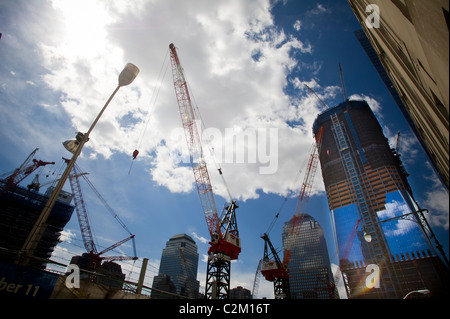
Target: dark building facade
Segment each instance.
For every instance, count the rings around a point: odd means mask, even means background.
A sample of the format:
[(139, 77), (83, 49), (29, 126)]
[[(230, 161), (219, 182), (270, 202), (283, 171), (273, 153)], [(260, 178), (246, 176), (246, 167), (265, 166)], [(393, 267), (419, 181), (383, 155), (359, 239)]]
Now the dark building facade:
[(230, 298), (233, 299), (252, 299), (252, 295), (250, 290), (242, 287), (243, 286), (237, 286), (237, 287), (230, 290)]
[[(185, 234), (178, 234), (169, 239), (162, 253), (158, 276), (154, 276), (153, 288), (192, 298), (198, 298), (199, 288), (199, 281), (197, 280), (198, 260), (199, 256), (197, 250), (197, 246), (194, 240), (189, 236)], [(152, 291), (152, 298), (173, 298), (166, 294), (163, 294), (156, 291)]]
[(289, 278), (290, 294), (292, 299), (337, 299), (338, 297), (335, 287), (326, 243), (323, 231), (318, 222), (310, 215), (300, 213), (294, 227), (293, 226), (293, 219), (285, 223), (282, 234), (283, 246), (284, 252), (288, 251), (290, 256), (288, 267)]
[[(422, 145), (426, 148), (426, 152), (437, 171), (448, 191), (449, 184), (449, 20), (449, 0), (443, 0), (426, 1), (420, 0), (396, 1), (374, 0), (347, 0), (350, 6), (359, 22), (366, 37), (358, 36), (378, 72), (383, 69), (382, 79), (388, 86), (389, 91), (395, 90), (402, 104), (396, 102)], [(374, 7), (379, 13), (374, 15)], [(388, 76), (390, 84), (385, 82)]]
[(91, 255), (88, 253), (84, 253), (81, 255), (73, 256), (70, 262), (71, 265), (77, 265), (80, 269), (80, 279), (98, 283), (105, 286), (117, 289), (122, 289), (124, 284), (125, 276), (120, 265), (114, 262), (110, 261), (106, 261), (101, 264), (96, 272), (100, 275), (98, 276), (93, 274), (94, 270), (92, 268), (91, 259)]
[[(322, 146), (319, 156), (324, 184), (326, 190), (340, 266), (347, 289), (347, 293), (350, 298), (401, 298), (409, 292), (411, 280), (416, 282), (413, 286), (430, 290), (435, 296), (444, 292), (443, 283), (448, 273), (429, 240), (424, 217), (412, 196), (412, 192), (407, 180), (408, 174), (401, 163), (400, 156), (389, 145), (375, 116), (365, 101), (346, 101), (340, 104), (320, 114), (314, 124), (313, 131), (315, 136), (323, 126)], [(405, 277), (406, 268), (409, 276)], [(430, 271), (424, 272), (425, 267)]]
[[(0, 190), (0, 248), (0, 261), (9, 262), (14, 262), (18, 253), (21, 249), (49, 197), (48, 191), (45, 195), (20, 186), (17, 186), (11, 189), (5, 188)], [(50, 258), (54, 248), (59, 242), (60, 233), (71, 218), (74, 208), (70, 203), (72, 197), (70, 193), (62, 192), (50, 214), (47, 221), (47, 226), (42, 238), (36, 249), (34, 256), (42, 260), (35, 259), (31, 260), (29, 265), (40, 268), (45, 268), (45, 263), (42, 259), (46, 259)]]

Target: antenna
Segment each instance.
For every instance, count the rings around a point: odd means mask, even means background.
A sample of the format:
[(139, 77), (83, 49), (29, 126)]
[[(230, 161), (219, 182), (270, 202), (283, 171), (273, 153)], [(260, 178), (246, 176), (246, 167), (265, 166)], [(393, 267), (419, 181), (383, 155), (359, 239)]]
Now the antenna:
[(343, 94), (344, 96), (344, 100), (347, 101), (348, 99), (346, 91), (344, 79), (342, 70), (340, 62), (339, 65), (340, 77), (341, 81)]

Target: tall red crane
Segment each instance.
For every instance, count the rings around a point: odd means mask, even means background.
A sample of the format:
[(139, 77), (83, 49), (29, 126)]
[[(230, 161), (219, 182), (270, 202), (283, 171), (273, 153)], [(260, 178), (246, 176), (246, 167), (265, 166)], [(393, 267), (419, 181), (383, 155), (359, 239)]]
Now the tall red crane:
[(235, 210), (237, 207), (236, 201), (232, 201), (225, 209), (222, 219), (219, 219), (217, 212), (211, 183), (196, 122), (196, 117), (182, 67), (174, 43), (169, 45), (172, 68), (173, 79), (176, 97), (190, 155), (190, 159), (194, 175), (195, 182), (203, 210), (204, 215), (211, 238), (208, 257), (206, 287), (205, 296), (211, 299), (222, 299), (229, 298), (230, 282), (230, 270), (231, 260), (237, 259), (241, 249), (239, 234), (236, 221)]
[(294, 231), (296, 226), (300, 223), (303, 218), (301, 214), (306, 212), (306, 207), (308, 202), (314, 179), (317, 169), (319, 160), (319, 156), (322, 143), (323, 127), (321, 127), (316, 137), (316, 141), (313, 145), (311, 153), (307, 164), (307, 168), (302, 185), (298, 198), (290, 232), (292, 234)]
[(38, 168), (47, 165), (51, 164), (55, 164), (55, 162), (46, 162), (39, 160), (33, 158), (35, 154), (39, 148), (36, 148), (27, 158), (21, 165), (20, 167), (16, 169), (12, 172), (5, 174), (7, 176), (5, 177), (2, 176), (1, 181), (5, 184), (2, 191), (6, 191), (13, 188), (23, 180), (31, 174)]
[[(295, 226), (299, 225), (302, 221), (304, 215), (300, 214), (306, 212), (306, 208), (309, 197), (312, 187), (319, 160), (319, 156), (322, 144), (323, 130), (323, 125), (319, 130), (319, 131), (315, 138), (316, 140), (312, 147), (311, 153), (308, 161), (307, 168), (302, 185), (298, 198), (296, 207), (294, 215), (292, 221), (292, 226), (290, 232), (291, 235), (295, 230)], [(317, 99), (321, 104), (323, 106), (322, 111), (325, 111), (328, 107), (312, 88), (305, 84), (304, 85), (310, 92), (314, 94)]]
[[(290, 227), (289, 235), (293, 236), (297, 234), (303, 221), (304, 215), (309, 198), (318, 164), (319, 160), (319, 156), (322, 143), (323, 127), (321, 127), (316, 137), (316, 140), (312, 147), (312, 149), (307, 165), (307, 167), (302, 185), (298, 198), (296, 206), (295, 212), (292, 219), (292, 223)], [(290, 248), (288, 243), (285, 247), (285, 249), (290, 256)]]
[(266, 280), (274, 283), (274, 295), (275, 299), (290, 299), (289, 274), (288, 276), (287, 266), (289, 262), (289, 253), (284, 255), (283, 261), (279, 258), (278, 254), (272, 244), (268, 235), (265, 233), (261, 238), (265, 241), (264, 250), (264, 255), (262, 261), (261, 269), (261, 273), (265, 278)]
[[(291, 253), (291, 249), (290, 245), (292, 241), (288, 241), (285, 246), (283, 261), (281, 261), (271, 243), (267, 234), (265, 234), (261, 237), (265, 242), (264, 255), (261, 267), (261, 272), (268, 281), (274, 282), (274, 291), (275, 299), (286, 299), (290, 298), (289, 278), (288, 269), (288, 265), (290, 261)], [(304, 214), (309, 197), (311, 191), (316, 170), (317, 170), (318, 162), (322, 141), (323, 127), (321, 127), (316, 137), (316, 140), (312, 147), (312, 150), (307, 164), (307, 168), (298, 198), (296, 207), (289, 232), (289, 236), (295, 236), (298, 232), (303, 221)], [(267, 247), (270, 247), (272, 254), (272, 258), (269, 258)], [(273, 221), (272, 224), (269, 228), (270, 230), (273, 225)], [(274, 218), (278, 218), (278, 215)]]
[[(74, 198), (74, 201), (78, 219), (82, 236), (83, 242), (89, 256), (89, 270), (93, 272), (97, 272), (103, 261), (110, 261), (133, 260), (137, 260), (134, 241), (135, 235), (130, 233), (130, 236), (118, 242), (99, 252), (96, 246), (89, 221), (86, 206), (83, 197), (79, 180), (80, 175), (84, 177), (85, 173), (81, 173), (79, 168), (75, 163), (69, 175), (69, 179)], [(127, 256), (101, 256), (104, 254), (123, 244), (132, 239), (135, 257)], [(67, 163), (71, 160), (64, 159)], [(99, 195), (98, 191), (94, 190), (98, 196)], [(89, 183), (91, 187), (93, 187), (91, 183)]]

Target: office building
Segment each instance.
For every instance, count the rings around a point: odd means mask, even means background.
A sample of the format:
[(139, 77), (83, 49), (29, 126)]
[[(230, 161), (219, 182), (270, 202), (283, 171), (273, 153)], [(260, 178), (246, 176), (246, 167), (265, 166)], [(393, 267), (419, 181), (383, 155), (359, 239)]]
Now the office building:
[(230, 298), (233, 299), (252, 299), (252, 295), (250, 290), (242, 287), (243, 286), (237, 286), (237, 287), (230, 290)]
[(290, 259), (288, 266), (290, 293), (292, 299), (334, 299), (338, 298), (335, 287), (326, 243), (323, 231), (319, 224), (314, 218), (307, 214), (302, 213), (298, 217), (294, 226), (293, 223), (294, 218), (284, 224), (282, 236), (284, 251), (289, 251)]
[[(14, 262), (17, 256), (35, 223), (42, 211), (53, 189), (49, 187), (45, 195), (18, 185), (11, 189), (6, 188), (0, 188), (0, 248), (0, 261), (7, 262)], [(36, 249), (34, 257), (40, 258), (30, 260), (30, 265), (39, 268), (45, 268), (45, 260), (50, 258), (54, 248), (59, 242), (59, 238), (62, 230), (69, 221), (72, 215), (74, 208), (70, 203), (72, 199), (72, 194), (62, 191), (51, 212), (47, 220), (47, 225), (41, 240)]]
[[(449, 21), (449, 0), (435, 0), (431, 1), (415, 0), (402, 1), (398, 0), (387, 1), (383, 0), (347, 0), (351, 7), (362, 27), (367, 39), (358, 34), (357, 36), (378, 72), (390, 91), (395, 90), (402, 103), (396, 102), (416, 136), (425, 150), (447, 190), (449, 186)], [(382, 67), (384, 72), (379, 73)]]
[(346, 101), (319, 114), (314, 123), (313, 130), (315, 136), (323, 126), (322, 144), (319, 156), (340, 265), (349, 298), (401, 298), (407, 294), (412, 286), (430, 290), (434, 296), (440, 295), (445, 289), (442, 284), (446, 279), (448, 272), (431, 243), (427, 234), (431, 230), (426, 222), (424, 215), (412, 197), (412, 192), (407, 180), (407, 174), (396, 151), (391, 149), (373, 112), (365, 101)]
[[(158, 276), (154, 276), (153, 288), (192, 298), (197, 298), (199, 290), (199, 282), (197, 279), (198, 260), (199, 256), (197, 250), (197, 246), (194, 240), (189, 236), (185, 234), (178, 234), (169, 239), (162, 253)], [(167, 294), (159, 293), (156, 291), (152, 291), (152, 298), (175, 298)]]

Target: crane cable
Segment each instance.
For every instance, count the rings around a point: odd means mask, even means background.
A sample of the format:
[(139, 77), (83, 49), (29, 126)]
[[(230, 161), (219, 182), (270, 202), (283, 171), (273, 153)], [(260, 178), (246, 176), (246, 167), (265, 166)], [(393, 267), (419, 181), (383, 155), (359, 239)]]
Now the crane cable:
[[(226, 190), (229, 197), (230, 202), (233, 201), (233, 196), (232, 196), (228, 185), (223, 174), (221, 166), (219, 165), (217, 161), (215, 152), (209, 141), (206, 141), (207, 146), (212, 156), (214, 164), (221, 178)], [(194, 103), (194, 111), (196, 114), (196, 118), (197, 116), (200, 120), (202, 129), (206, 130), (205, 122), (202, 117), (196, 101), (195, 97), (191, 88), (185, 72), (184, 70), (185, 79)], [(202, 145), (204, 141), (205, 142), (202, 137), (202, 134), (200, 134), (200, 137), (202, 141)]]
[[(289, 195), (289, 191), (285, 197), (284, 197), (281, 205), (272, 221), (267, 230), (266, 233), (268, 236), (275, 224), (278, 219), (279, 215), (284, 207), (285, 204), (290, 194)], [(306, 156), (300, 167), (300, 169), (298, 170), (293, 183), (290, 189), (293, 189), (297, 183), (303, 170), (306, 165), (308, 158), (308, 156)]]
[[(135, 149), (133, 153), (133, 159), (129, 168), (128, 175), (130, 174), (134, 161), (139, 153), (139, 149), (141, 146), (150, 120), (150, 116), (158, 98), (161, 87), (166, 75), (168, 68), (169, 64), (167, 61), (167, 57), (169, 52), (168, 48), (165, 54), (164, 60), (161, 66), (158, 76), (157, 81), (159, 85), (155, 86), (152, 93), (146, 117), (144, 126), (141, 132)], [(164, 74), (163, 72), (164, 69)]]

